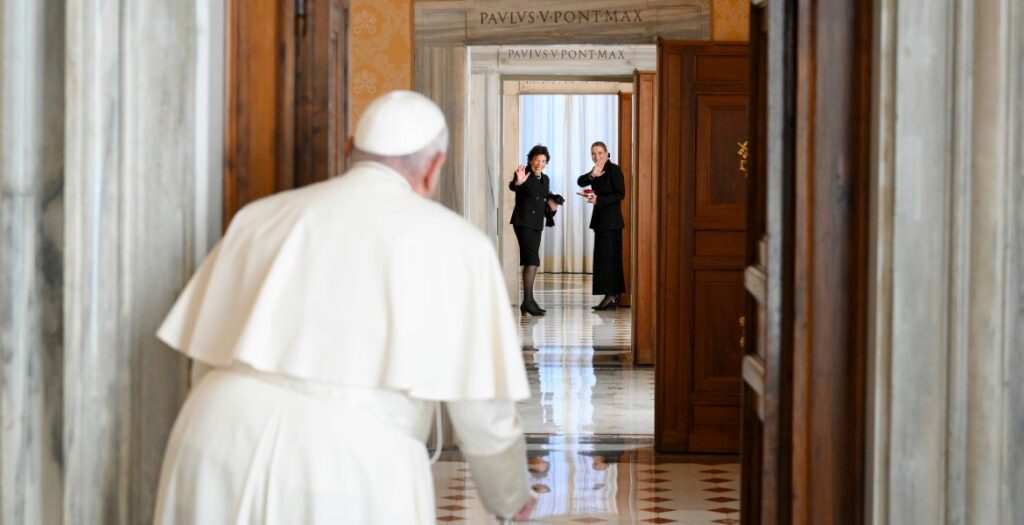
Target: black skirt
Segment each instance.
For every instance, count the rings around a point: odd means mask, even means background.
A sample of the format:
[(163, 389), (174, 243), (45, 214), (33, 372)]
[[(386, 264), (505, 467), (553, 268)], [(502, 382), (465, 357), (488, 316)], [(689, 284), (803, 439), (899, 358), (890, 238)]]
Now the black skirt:
[(542, 231), (520, 226), (513, 226), (519, 246), (520, 256), (520, 266), (540, 266), (539, 251), (542, 233)]
[(606, 230), (604, 231), (595, 231), (593, 274), (593, 283), (592, 294), (597, 295), (613, 295), (625, 293), (625, 286), (622, 259), (622, 230)]

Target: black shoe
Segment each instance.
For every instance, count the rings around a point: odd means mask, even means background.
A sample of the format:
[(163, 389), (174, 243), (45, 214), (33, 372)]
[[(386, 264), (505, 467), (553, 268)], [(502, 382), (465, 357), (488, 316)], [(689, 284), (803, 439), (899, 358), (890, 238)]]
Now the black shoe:
[(521, 304), (520, 309), (522, 315), (529, 314), (535, 316), (544, 316), (545, 312), (538, 307), (535, 303), (529, 303), (525, 302)]
[(546, 313), (546, 309), (541, 308), (537, 302), (536, 301), (536, 300), (532, 298), (528, 300), (524, 300), (524, 303), (533, 309), (537, 310), (542, 313)]
[(609, 310), (618, 308), (619, 302), (617, 298), (613, 298), (611, 299), (606, 299), (596, 306), (592, 307), (592, 309), (599, 311)]

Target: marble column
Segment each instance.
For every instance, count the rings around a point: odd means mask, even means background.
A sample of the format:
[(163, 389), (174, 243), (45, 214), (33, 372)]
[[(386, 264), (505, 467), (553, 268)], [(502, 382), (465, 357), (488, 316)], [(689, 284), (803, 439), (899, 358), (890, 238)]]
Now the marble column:
[(1024, 46), (1021, 6), (1009, 0), (978, 0), (971, 2), (934, 2), (918, 0), (883, 0), (878, 3), (875, 107), (876, 123), (872, 297), (870, 474), (868, 490), (873, 523), (1016, 523), (1024, 521), (1021, 442), (1024, 435), (1024, 393), (1016, 376), (1024, 359), (1021, 328), (1022, 216), (1021, 128), (1023, 119), (1021, 66)]
[(497, 73), (478, 73), (474, 71), (471, 75), (468, 97), (469, 109), (466, 126), (467, 144), (465, 174), (464, 216), (488, 236), (497, 248), (498, 238), (498, 230), (501, 220), (498, 211), (499, 187), (501, 142), (500, 133), (501, 111), (500, 78)]
[(437, 201), (459, 214), (463, 213), (466, 180), (464, 174), (466, 149), (465, 140), (466, 99), (469, 82), (467, 64), (467, 51), (465, 46), (417, 46), (415, 56), (415, 89), (429, 97), (438, 104), (446, 116), (449, 133), (449, 142), (447, 159), (442, 169), (435, 196)]
[[(1009, 113), (1007, 141), (1010, 179), (1005, 197), (1014, 204), (1009, 211), (1008, 251), (1007, 264), (1009, 272), (1007, 291), (1006, 320), (1008, 327), (1004, 344), (1008, 351), (1004, 373), (1011, 374), (1024, 369), (1024, 204), (1024, 113), (1024, 28), (1024, 5), (1020, 2), (1011, 2), (1005, 21), (1010, 29), (1007, 78), (1009, 97), (1008, 105)], [(1020, 408), (1024, 406), (1024, 381), (1015, 378), (1006, 383), (1008, 392), (1004, 402), (1004, 410), (1011, 412), (1005, 424), (1006, 431), (1005, 442), (1007, 467), (1003, 481), (1007, 516), (1024, 516), (1024, 445), (1024, 414)]]
[(1020, 522), (1024, 520), (1024, 382), (1016, 376), (1024, 367), (1024, 4), (1018, 1), (998, 4), (1003, 10), (989, 15), (1000, 17), (999, 26), (1005, 39), (995, 43), (1006, 46), (1005, 60), (1002, 64), (1004, 76), (995, 77), (1005, 82), (1004, 100), (1006, 115), (1005, 135), (999, 138), (1006, 146), (1006, 164), (1000, 175), (1006, 177), (1005, 194), (997, 196), (1004, 205), (1006, 225), (1005, 298), (1001, 316), (1006, 325), (1001, 344), (1004, 354), (999, 381), (1005, 392), (1001, 400), (1003, 438), (1000, 444), (1001, 458), (1005, 463), (999, 481), (1001, 515)]
[(65, 218), (65, 267), (64, 446), (66, 450), (64, 520), (73, 523), (142, 523), (150, 521), (161, 460), (167, 436), (188, 387), (188, 362), (156, 340), (154, 331), (219, 230), (221, 119), (209, 116), (222, 114), (222, 43), (223, 3), (213, 0), (166, 2), (155, 0), (69, 0), (67, 19)]
[[(501, 167), (516, 166), (522, 162), (519, 158), (520, 145), (519, 98), (519, 81), (503, 80), (501, 88), (502, 111), (501, 128)], [(499, 252), (509, 295), (513, 305), (518, 305), (522, 285), (518, 255), (518, 243), (515, 236), (514, 229), (507, 219), (500, 222), (499, 240)], [(500, 194), (498, 210), (502, 218), (511, 217), (515, 204), (515, 194), (506, 188)], [(497, 184), (506, 185), (499, 172)], [(504, 177), (510, 177), (510, 173)]]
[(57, 523), (61, 521), (62, 471), (64, 455), (62, 439), (62, 383), (58, 380), (62, 374), (62, 346), (63, 154), (64, 0), (0, 0), (0, 129), (3, 137), (0, 141), (0, 390), (0, 523)]

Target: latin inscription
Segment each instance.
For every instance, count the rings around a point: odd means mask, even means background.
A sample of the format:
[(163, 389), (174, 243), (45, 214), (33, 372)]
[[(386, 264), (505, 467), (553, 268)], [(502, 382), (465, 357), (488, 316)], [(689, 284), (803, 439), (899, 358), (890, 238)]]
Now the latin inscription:
[(555, 10), (499, 11), (480, 11), (479, 16), (479, 24), (485, 26), (508, 25), (557, 24), (605, 24), (642, 23), (644, 14), (642, 9), (618, 10), (595, 10)]
[(619, 49), (521, 49), (509, 48), (505, 52), (505, 60), (572, 60), (595, 61), (609, 61), (626, 60), (625, 50)]

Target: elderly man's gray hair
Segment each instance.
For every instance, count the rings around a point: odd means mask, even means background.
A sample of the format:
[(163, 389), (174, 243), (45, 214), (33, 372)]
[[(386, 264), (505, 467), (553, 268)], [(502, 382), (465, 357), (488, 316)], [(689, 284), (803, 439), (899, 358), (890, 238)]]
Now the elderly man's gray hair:
[(400, 156), (387, 156), (370, 153), (354, 148), (352, 155), (352, 162), (366, 160), (375, 161), (389, 166), (408, 178), (423, 176), (437, 154), (446, 153), (448, 145), (448, 130), (444, 129), (437, 137), (421, 149), (411, 154)]

